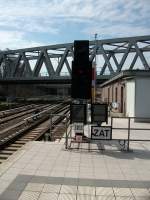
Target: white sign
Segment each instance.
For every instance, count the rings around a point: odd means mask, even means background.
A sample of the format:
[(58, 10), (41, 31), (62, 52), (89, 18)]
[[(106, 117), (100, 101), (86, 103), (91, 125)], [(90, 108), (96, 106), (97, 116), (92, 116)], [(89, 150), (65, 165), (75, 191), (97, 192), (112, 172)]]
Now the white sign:
[(104, 140), (111, 140), (112, 138), (112, 128), (109, 126), (91, 126), (91, 139)]
[(84, 131), (84, 124), (82, 123), (74, 123), (74, 127), (75, 133), (83, 133)]

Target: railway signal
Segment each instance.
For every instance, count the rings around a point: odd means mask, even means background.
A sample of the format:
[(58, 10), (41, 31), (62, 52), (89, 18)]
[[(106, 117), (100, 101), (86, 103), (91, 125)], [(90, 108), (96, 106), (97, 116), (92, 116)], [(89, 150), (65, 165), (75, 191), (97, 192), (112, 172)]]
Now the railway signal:
[[(95, 104), (95, 95), (96, 69), (95, 71), (96, 66), (96, 62), (94, 62), (92, 67), (92, 62), (89, 61), (89, 41), (85, 40), (81, 40), (83, 41), (74, 41), (74, 59), (72, 62), (72, 81), (71, 92), (72, 102), (70, 106), (70, 124), (74, 124), (75, 138), (76, 142), (81, 143), (83, 138), (87, 138), (84, 134), (84, 129), (83, 127), (83, 131), (75, 129), (77, 123), (79, 127), (83, 124), (86, 124), (88, 120), (89, 116), (91, 119), (91, 123), (95, 123), (99, 125), (103, 122), (107, 122), (107, 105), (105, 104)], [(90, 102), (91, 106), (87, 106)]]
[(79, 41), (75, 41), (74, 44), (74, 59), (72, 63), (72, 82), (71, 91), (71, 95), (73, 99), (91, 99), (91, 91), (92, 73), (92, 64), (89, 60), (89, 41), (87, 40), (83, 40)]

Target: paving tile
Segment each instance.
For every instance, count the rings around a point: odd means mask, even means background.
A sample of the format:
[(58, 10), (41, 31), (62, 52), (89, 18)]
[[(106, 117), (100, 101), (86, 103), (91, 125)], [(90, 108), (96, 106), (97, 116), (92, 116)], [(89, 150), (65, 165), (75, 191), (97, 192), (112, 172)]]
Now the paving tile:
[(150, 200), (150, 197), (145, 197), (147, 196), (143, 197), (135, 197), (135, 200)]
[(65, 173), (65, 177), (78, 178), (79, 177), (78, 172), (74, 171), (68, 171), (66, 172)]
[(137, 197), (149, 197), (150, 199), (150, 194), (148, 190), (149, 189), (139, 188), (131, 188), (131, 190), (134, 196)]
[(17, 200), (19, 197), (21, 193), (19, 190), (19, 192), (17, 191), (10, 190), (6, 190), (0, 195), (0, 199), (3, 200)]
[(50, 174), (50, 176), (57, 177), (64, 177), (65, 173), (66, 172), (60, 171), (52, 171)]
[(95, 175), (94, 174), (86, 173), (81, 173), (83, 174), (79, 174), (79, 178), (84, 179), (95, 179)]
[[(40, 142), (34, 142), (24, 147), (24, 153), (12, 163), (5, 164), (5, 167), (0, 167), (2, 174), (0, 178), (0, 193), (9, 199), (10, 192), (12, 194), (11, 199), (15, 196), (16, 200), (18, 199), (17, 196), (26, 186), (26, 190), (21, 195), (22, 197), (24, 193), (24, 198), (30, 200), (39, 198), (40, 199), (54, 199), (60, 195), (59, 199), (63, 199), (67, 200), (75, 197), (70, 194), (75, 194), (74, 190), (69, 189), (79, 184), (77, 195), (80, 199), (92, 199), (90, 198), (99, 199), (114, 199), (114, 195), (115, 193), (116, 200), (121, 200), (133, 199), (131, 195), (134, 195), (136, 200), (150, 200), (150, 191), (145, 187), (149, 187), (150, 173), (149, 174), (150, 159), (144, 159), (144, 153), (141, 151), (146, 150), (140, 145), (134, 147), (138, 150), (130, 154), (109, 150), (101, 152), (89, 152), (85, 150), (71, 151), (64, 151), (64, 145)], [(56, 188), (54, 187), (60, 184), (62, 185), (61, 190)], [(114, 188), (114, 194), (113, 194), (111, 186), (120, 188)], [(96, 186), (96, 197), (90, 195), (95, 194), (95, 188)], [(132, 187), (131, 191), (129, 192), (128, 186)], [(114, 173), (110, 174), (112, 169), (114, 169)], [(51, 176), (53, 171), (55, 177)], [(94, 187), (94, 192), (90, 188)], [(79, 177), (76, 175), (80, 172)], [(146, 146), (148, 150), (148, 147), (150, 151), (150, 147)], [(18, 175), (19, 172), (23, 175)], [(145, 170), (141, 172), (142, 168)], [(140, 157), (142, 157), (142, 163)], [(5, 192), (8, 191), (8, 194)], [(42, 190), (42, 193), (39, 195)]]
[(95, 187), (83, 186), (78, 186), (78, 194), (89, 195), (95, 195)]
[(13, 168), (13, 167), (9, 169), (6, 171), (9, 173), (19, 173), (23, 170), (17, 168)]
[(120, 188), (114, 187), (116, 188), (113, 188), (115, 196), (125, 196), (123, 197), (127, 196), (130, 197), (128, 196), (132, 196), (132, 192), (131, 192), (130, 188)]
[(50, 175), (50, 171), (44, 170), (36, 170), (35, 175), (36, 176), (49, 176)]
[(114, 196), (96, 196), (95, 200), (96, 199), (97, 200), (116, 200)]
[(65, 177), (63, 180), (62, 184), (65, 185), (78, 185), (78, 178), (69, 177)]
[(28, 183), (26, 187), (25, 188), (26, 191), (30, 191), (37, 192), (43, 191), (42, 190), (44, 186), (44, 184), (40, 183)]
[(112, 188), (110, 187), (96, 187), (96, 195), (100, 195), (104, 196), (102, 195), (107, 196), (114, 196), (114, 193)]
[(17, 176), (17, 174), (9, 174), (5, 173), (5, 174), (1, 176), (1, 180), (10, 181), (8, 180), (13, 181)]
[(72, 194), (59, 194), (58, 200), (76, 200), (76, 195)]
[(25, 170), (23, 171), (19, 174), (30, 175), (35, 175), (36, 174), (36, 170)]
[(56, 193), (41, 193), (39, 199), (37, 200), (57, 200), (58, 198), (58, 194)]
[(26, 191), (22, 192), (22, 193), (19, 198), (18, 200), (37, 200), (39, 197), (40, 193), (38, 192), (33, 192)]
[(27, 182), (38, 183), (46, 183), (44, 182), (48, 179), (47, 178), (46, 176), (32, 176), (32, 179), (31, 177), (30, 181)]
[(0, 186), (0, 195), (2, 195), (2, 194), (5, 190), (5, 188), (1, 188)]
[(4, 188), (5, 189), (10, 185), (12, 181), (0, 180), (0, 188)]
[(126, 197), (128, 196), (124, 197), (120, 196), (122, 197), (116, 197), (116, 200), (135, 200), (135, 198), (133, 197)]
[(21, 182), (23, 183), (14, 182), (16, 181), (13, 182), (9, 185), (7, 189), (9, 190), (13, 190), (20, 191), (24, 190), (26, 186), (26, 183)]
[(31, 175), (26, 175), (28, 176), (24, 175), (21, 175), (17, 176), (17, 177), (15, 181), (18, 182), (22, 182), (20, 183), (24, 182), (22, 183), (27, 183), (34, 177)]
[(61, 193), (72, 194), (76, 194), (77, 192), (77, 186), (63, 185), (62, 186), (60, 192)]
[(45, 184), (43, 188), (42, 192), (55, 193), (59, 193), (60, 191), (61, 185)]
[(96, 197), (91, 195), (79, 195), (78, 193), (77, 198), (77, 200), (96, 200)]

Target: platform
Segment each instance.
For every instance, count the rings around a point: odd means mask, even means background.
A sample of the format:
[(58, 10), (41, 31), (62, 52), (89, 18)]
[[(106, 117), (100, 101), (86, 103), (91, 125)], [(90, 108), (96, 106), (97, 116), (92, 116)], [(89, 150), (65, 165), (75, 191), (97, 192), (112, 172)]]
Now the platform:
[(113, 200), (146, 200), (150, 199), (150, 147), (149, 143), (141, 143), (137, 142), (132, 143), (134, 146), (134, 152), (123, 152), (111, 149), (110, 146), (106, 147), (104, 151), (98, 149), (88, 151), (87, 144), (82, 144), (84, 148), (70, 150), (66, 150), (63, 142), (36, 142), (31, 142), (27, 144), (2, 164), (0, 166), (0, 199), (3, 200), (61, 200), (106, 200), (104, 199)]

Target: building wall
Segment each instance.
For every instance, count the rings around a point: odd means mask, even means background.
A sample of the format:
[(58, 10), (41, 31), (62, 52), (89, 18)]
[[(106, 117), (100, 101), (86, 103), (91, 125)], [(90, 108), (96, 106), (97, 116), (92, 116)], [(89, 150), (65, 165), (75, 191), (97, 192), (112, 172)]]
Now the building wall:
[(109, 85), (102, 88), (102, 101), (109, 104), (115, 102), (118, 104), (118, 108), (115, 109), (116, 112), (125, 113), (126, 105), (125, 106), (126, 98), (126, 94), (125, 85), (124, 81), (120, 81), (122, 80), (119, 81), (114, 83), (109, 84)]
[(138, 117), (146, 117), (150, 118), (150, 78), (145, 78), (147, 77), (143, 78), (142, 77), (140, 78), (136, 78), (135, 99), (135, 116)]
[(132, 80), (128, 80), (126, 83), (126, 116), (130, 117), (134, 117), (135, 115), (135, 81), (133, 78)]
[(119, 106), (118, 107), (117, 109), (112, 110), (120, 113), (124, 113), (124, 115), (130, 117), (149, 118), (149, 119), (136, 119), (136, 121), (150, 121), (150, 82), (150, 77), (146, 76), (142, 77), (138, 76), (135, 78), (129, 79), (129, 78), (117, 80), (113, 84), (112, 82), (102, 88), (102, 101), (108, 103), (110, 103), (117, 102)]

